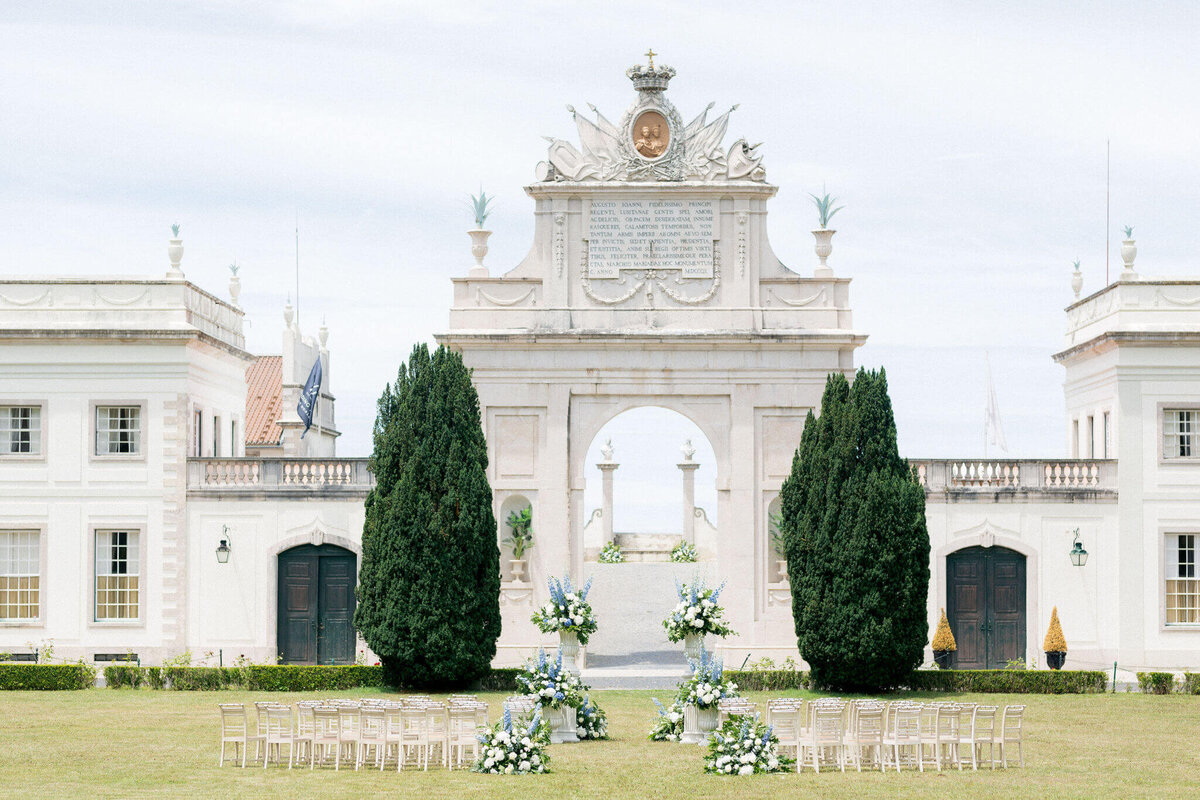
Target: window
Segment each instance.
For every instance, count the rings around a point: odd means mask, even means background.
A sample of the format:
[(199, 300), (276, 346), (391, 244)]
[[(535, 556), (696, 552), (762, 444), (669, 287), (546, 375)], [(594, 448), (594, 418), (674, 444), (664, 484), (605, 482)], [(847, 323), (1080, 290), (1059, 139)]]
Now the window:
[(95, 454), (100, 456), (117, 455), (138, 455), (141, 451), (140, 406), (97, 406), (96, 411), (96, 447)]
[(139, 620), (139, 532), (127, 530), (98, 530), (95, 534), (95, 621)]
[(1200, 624), (1200, 582), (1196, 578), (1196, 534), (1167, 534), (1165, 543), (1166, 603), (1166, 625)]
[(1110, 421), (1110, 412), (1106, 411), (1103, 414), (1103, 457), (1107, 459), (1112, 451), (1112, 433)]
[(1086, 430), (1087, 452), (1087, 458), (1096, 458), (1095, 433), (1094, 417), (1090, 415), (1086, 417)]
[(1164, 411), (1163, 426), (1163, 459), (1191, 458), (1195, 455), (1196, 437), (1196, 424), (1200, 419), (1200, 410), (1174, 409), (1168, 409)]
[(194, 457), (198, 458), (202, 457), (202, 429), (203, 413), (199, 410), (194, 411), (193, 434), (193, 453)]
[(41, 408), (37, 406), (0, 406), (0, 456), (17, 455), (41, 455)]
[(220, 448), (220, 430), (221, 426), (219, 417), (214, 416), (212, 423), (213, 442), (212, 457), (219, 457), (221, 453)]
[(1072, 420), (1072, 432), (1071, 455), (1072, 458), (1079, 458), (1080, 436), (1080, 423), (1078, 419)]
[(237, 420), (235, 419), (230, 422), (230, 457), (237, 457), (237, 445), (238, 439)]
[(40, 535), (38, 531), (0, 530), (0, 620), (8, 622), (37, 621), (40, 617)]

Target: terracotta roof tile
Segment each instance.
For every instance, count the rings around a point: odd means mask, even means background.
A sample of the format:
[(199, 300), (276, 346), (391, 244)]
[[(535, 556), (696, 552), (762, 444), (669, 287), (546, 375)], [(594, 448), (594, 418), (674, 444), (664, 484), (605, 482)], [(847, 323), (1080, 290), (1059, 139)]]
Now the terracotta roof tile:
[(282, 437), (282, 430), (277, 424), (282, 412), (282, 356), (259, 356), (246, 370), (247, 393), (245, 434), (247, 446), (260, 445), (278, 445)]

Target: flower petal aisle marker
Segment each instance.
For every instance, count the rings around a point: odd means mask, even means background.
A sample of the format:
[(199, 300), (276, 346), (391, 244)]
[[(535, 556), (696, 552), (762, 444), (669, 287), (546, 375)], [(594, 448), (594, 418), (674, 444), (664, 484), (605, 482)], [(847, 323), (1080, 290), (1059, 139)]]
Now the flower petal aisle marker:
[(675, 742), (679, 741), (683, 730), (683, 707), (676, 699), (669, 708), (664, 706), (657, 698), (652, 698), (657, 708), (658, 716), (656, 722), (649, 735), (651, 741), (670, 741)]
[(759, 714), (752, 717), (745, 715), (731, 715), (720, 729), (713, 732), (709, 738), (709, 748), (704, 771), (715, 774), (746, 775), (786, 771), (792, 761), (778, 754), (778, 739), (771, 727), (759, 723)]
[(550, 743), (550, 728), (537, 709), (527, 725), (522, 722), (515, 724), (507, 707), (500, 722), (477, 737), (481, 743), (479, 758), (472, 771), (493, 774), (524, 774), (549, 772), (549, 756), (546, 749)]

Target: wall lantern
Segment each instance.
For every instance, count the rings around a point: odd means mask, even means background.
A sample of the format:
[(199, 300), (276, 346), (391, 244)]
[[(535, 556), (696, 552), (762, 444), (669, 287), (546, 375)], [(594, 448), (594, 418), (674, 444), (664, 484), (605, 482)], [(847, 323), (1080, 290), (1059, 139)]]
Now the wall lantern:
[(220, 541), (216, 549), (216, 555), (218, 563), (223, 564), (227, 563), (229, 559), (231, 551), (231, 544), (227, 525), (223, 525), (222, 531), (223, 537)]
[(1075, 529), (1074, 534), (1075, 536), (1073, 548), (1070, 552), (1070, 556), (1072, 564), (1077, 567), (1081, 567), (1086, 564), (1088, 556), (1088, 551), (1084, 549), (1079, 539), (1079, 529)]

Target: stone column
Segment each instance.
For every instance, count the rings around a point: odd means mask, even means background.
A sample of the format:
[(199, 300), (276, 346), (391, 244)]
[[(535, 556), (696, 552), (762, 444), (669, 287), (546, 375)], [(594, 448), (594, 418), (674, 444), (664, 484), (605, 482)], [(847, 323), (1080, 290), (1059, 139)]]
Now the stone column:
[(602, 512), (602, 533), (605, 543), (613, 541), (613, 485), (614, 471), (619, 467), (618, 463), (607, 460), (595, 465), (602, 471), (603, 489)]
[(695, 473), (700, 465), (692, 459), (696, 450), (688, 439), (681, 448), (683, 459), (677, 466), (681, 470), (683, 479), (683, 524), (681, 533), (684, 542), (695, 545)]

